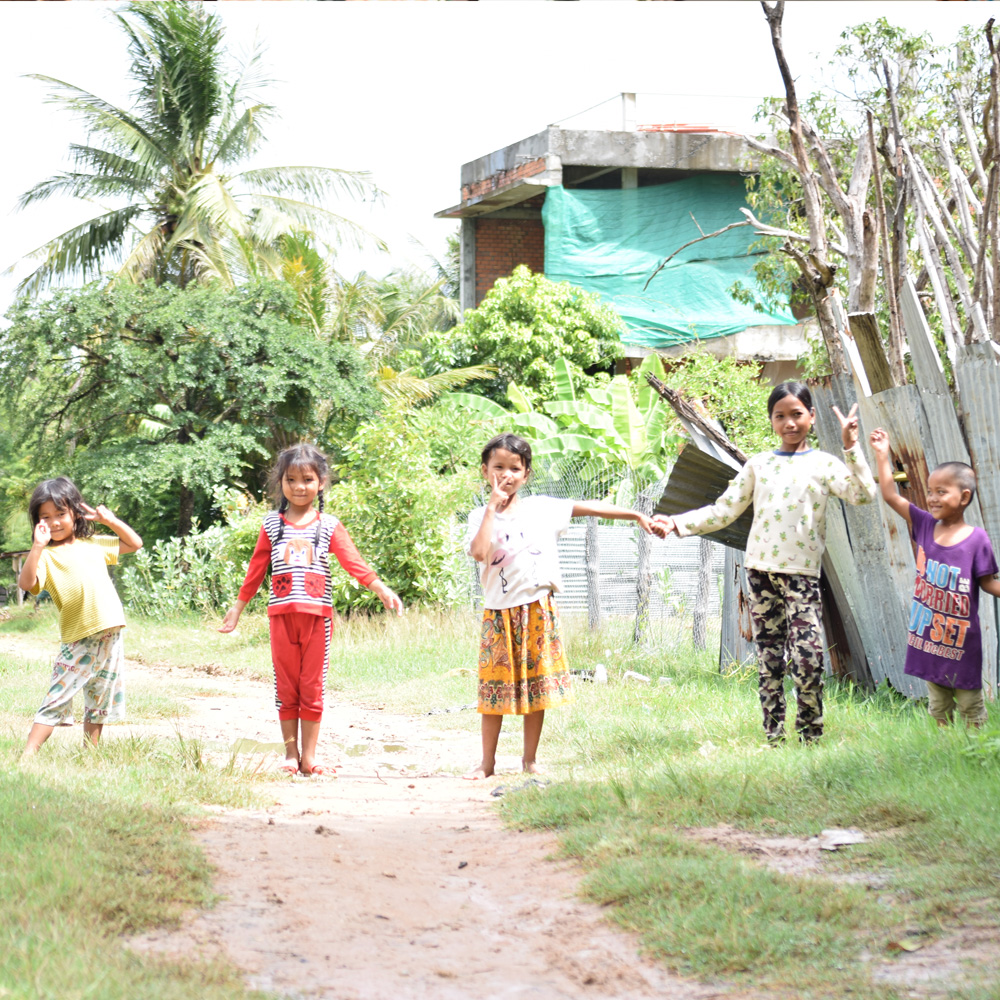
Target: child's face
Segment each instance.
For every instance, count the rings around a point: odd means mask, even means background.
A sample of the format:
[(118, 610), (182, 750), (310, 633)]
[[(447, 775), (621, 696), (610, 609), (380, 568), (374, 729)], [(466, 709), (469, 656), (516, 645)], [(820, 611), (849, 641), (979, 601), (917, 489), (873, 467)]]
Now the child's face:
[(301, 510), (311, 508), (324, 484), (313, 467), (303, 467), (291, 466), (285, 473), (282, 479), (282, 491), (290, 506)]
[(526, 467), (522, 458), (518, 455), (505, 449), (497, 448), (490, 455), (487, 464), (481, 466), (483, 476), (492, 485), (499, 486), (508, 496), (513, 496), (527, 480), (531, 471)]
[(927, 494), (928, 512), (937, 520), (947, 520), (963, 513), (970, 500), (970, 492), (961, 488), (955, 477), (946, 470), (940, 470), (931, 473), (928, 482), (928, 490)]
[(815, 420), (815, 411), (806, 407), (804, 402), (789, 394), (774, 404), (771, 416), (772, 429), (782, 440), (782, 450), (795, 451), (806, 441)]
[(46, 501), (39, 509), (39, 523), (44, 523), (49, 529), (51, 536), (50, 544), (57, 545), (75, 538), (75, 517), (72, 511), (67, 508), (61, 510), (51, 501)]

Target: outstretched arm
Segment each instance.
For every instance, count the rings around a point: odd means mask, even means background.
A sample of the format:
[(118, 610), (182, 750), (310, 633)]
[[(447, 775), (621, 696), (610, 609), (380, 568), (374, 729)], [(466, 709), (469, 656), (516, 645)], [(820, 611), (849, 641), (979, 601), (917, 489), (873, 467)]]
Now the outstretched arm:
[(610, 519), (626, 519), (636, 521), (642, 530), (649, 534), (654, 534), (661, 538), (665, 538), (668, 531), (662, 522), (650, 518), (644, 514), (604, 502), (596, 501), (574, 501), (572, 517), (589, 516)]
[(873, 451), (876, 457), (876, 462), (878, 483), (883, 501), (910, 524), (910, 503), (899, 495), (890, 461), (890, 444), (888, 434), (880, 427), (871, 432), (869, 440)]

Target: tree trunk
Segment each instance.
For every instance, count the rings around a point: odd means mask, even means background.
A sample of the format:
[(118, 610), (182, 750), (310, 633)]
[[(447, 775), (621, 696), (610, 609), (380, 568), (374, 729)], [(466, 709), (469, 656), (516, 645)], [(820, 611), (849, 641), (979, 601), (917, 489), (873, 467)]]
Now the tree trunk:
[(179, 504), (178, 537), (186, 537), (191, 533), (193, 525), (194, 492), (185, 484), (181, 482), (179, 494)]

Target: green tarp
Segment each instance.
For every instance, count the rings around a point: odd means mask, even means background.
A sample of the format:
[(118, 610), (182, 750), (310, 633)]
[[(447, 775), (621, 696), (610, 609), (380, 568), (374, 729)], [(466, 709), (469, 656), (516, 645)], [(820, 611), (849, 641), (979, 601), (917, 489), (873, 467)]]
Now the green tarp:
[(728, 291), (737, 281), (757, 292), (749, 247), (757, 238), (750, 227), (738, 228), (686, 248), (671, 260), (643, 292), (643, 286), (666, 256), (691, 240), (743, 219), (738, 209), (746, 204), (743, 178), (731, 175), (709, 174), (657, 186), (603, 190), (548, 188), (543, 210), (546, 277), (554, 281), (566, 281), (599, 294), (621, 314), (630, 331), (625, 341), (648, 347), (662, 347), (739, 332), (750, 326), (796, 323), (789, 310), (768, 304), (762, 312), (734, 300)]

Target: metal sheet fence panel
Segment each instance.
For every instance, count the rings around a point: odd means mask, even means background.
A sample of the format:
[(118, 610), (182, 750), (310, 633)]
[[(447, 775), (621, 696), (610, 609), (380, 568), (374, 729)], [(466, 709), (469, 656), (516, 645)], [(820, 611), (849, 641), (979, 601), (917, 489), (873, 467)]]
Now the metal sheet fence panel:
[[(827, 552), (856, 621), (873, 680), (888, 679), (896, 689), (915, 696), (920, 696), (922, 686), (903, 674), (906, 647), (909, 601), (907, 595), (912, 589), (912, 572), (906, 572), (907, 561), (912, 562), (909, 544), (898, 532), (888, 537), (882, 518), (881, 501), (862, 505), (843, 504), (834, 498), (828, 504)], [(816, 428), (821, 448), (835, 454), (842, 454), (839, 423), (831, 411), (835, 404), (846, 414), (854, 401), (854, 383), (849, 377), (839, 376), (813, 389), (817, 418)], [(869, 396), (858, 400), (862, 433), (874, 426), (879, 414)], [(843, 521), (846, 540), (839, 537), (838, 508)]]
[(724, 550), (723, 605), (728, 612), (722, 616), (720, 646), (720, 669), (726, 670), (734, 664), (740, 665), (755, 662), (756, 652), (752, 637), (747, 591), (746, 576), (743, 564), (744, 553), (729, 547), (720, 547)]
[(899, 301), (902, 320), (910, 351), (910, 356), (916, 382), (922, 390), (951, 398), (950, 390), (943, 369), (940, 358), (916, 291), (912, 278), (908, 277), (900, 291)]
[[(955, 376), (961, 398), (967, 439), (973, 465), (977, 471), (980, 506), (984, 525), (996, 549), (1000, 544), (1000, 433), (1000, 370), (991, 344), (964, 345), (956, 359)], [(996, 645), (987, 646), (984, 635), (983, 683), (996, 692), (998, 676)]]

